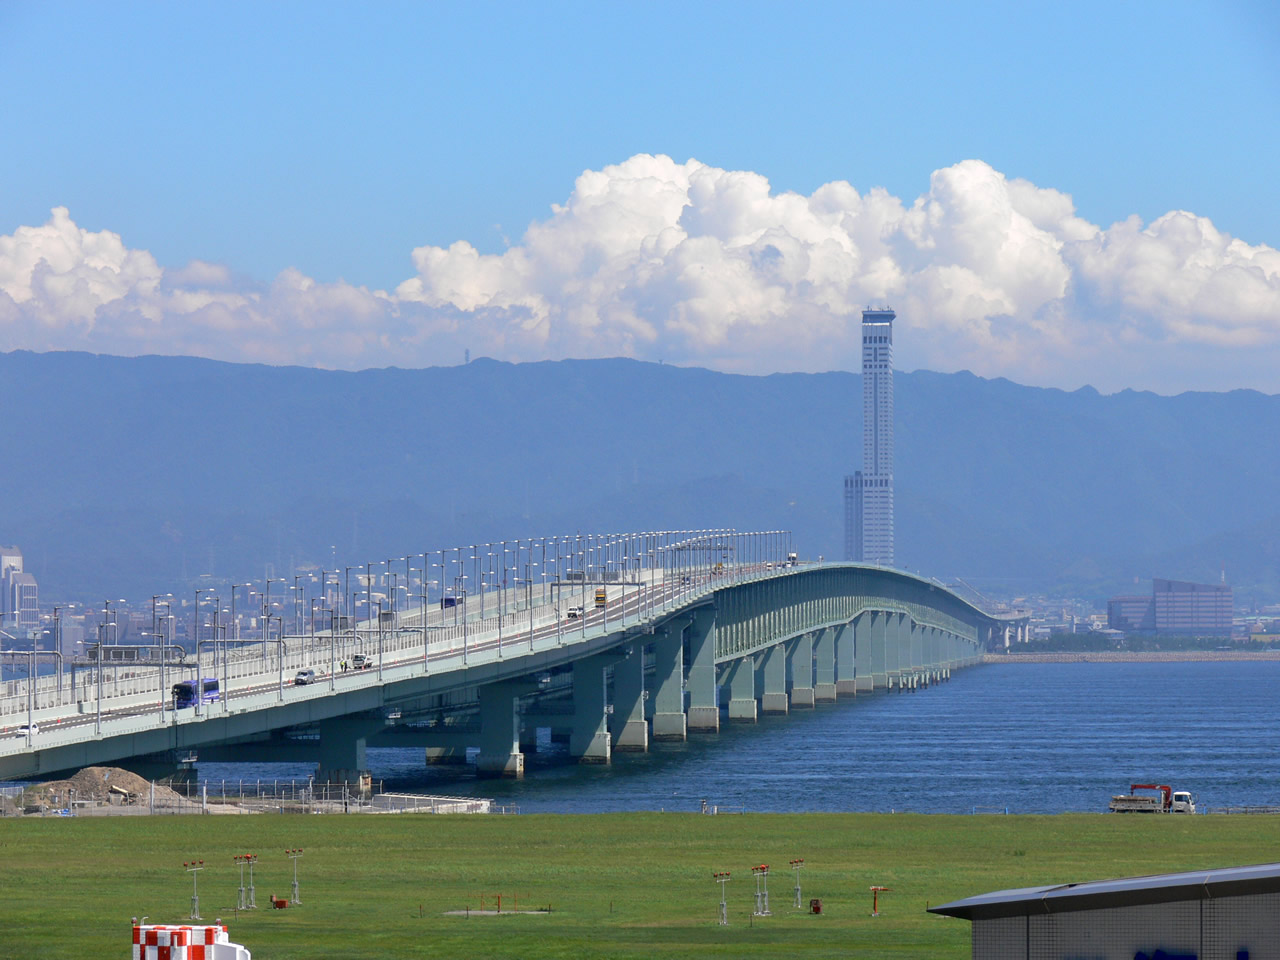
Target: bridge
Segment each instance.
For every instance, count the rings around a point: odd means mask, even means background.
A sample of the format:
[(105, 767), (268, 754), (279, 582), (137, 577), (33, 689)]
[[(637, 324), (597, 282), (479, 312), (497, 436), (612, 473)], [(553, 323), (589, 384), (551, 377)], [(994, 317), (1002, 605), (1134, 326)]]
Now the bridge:
[[(256, 638), (227, 637), (227, 625), (204, 620), (197, 595), (193, 656), (163, 641), (146, 657), (113, 662), (111, 645), (96, 647), (99, 660), (0, 684), (0, 779), (37, 779), (90, 765), (114, 763), (163, 775), (192, 760), (315, 761), (321, 781), (350, 782), (360, 778), (370, 745), (423, 748), (425, 763), (466, 762), (469, 748), (481, 774), (518, 777), (542, 727), (582, 762), (609, 763), (614, 751), (644, 751), (654, 740), (683, 740), (693, 731), (717, 731), (724, 717), (738, 723), (877, 690), (911, 692), (948, 679), (952, 670), (979, 663), (984, 646), (1008, 626), (936, 582), (898, 570), (857, 564), (799, 561), (786, 534), (722, 530), (559, 538), (517, 544), (515, 558), (476, 547), (420, 554), (422, 567), (405, 566), (405, 584), (375, 598), (373, 575), (361, 577), (367, 617), (352, 616), (360, 601), (326, 572), (306, 630), (283, 631), (284, 618), (265, 619)], [(175, 681), (217, 679), (220, 699), (175, 710), (170, 691)], [(173, 616), (157, 618), (162, 636), (172, 637)], [(298, 671), (312, 671), (312, 683), (294, 683)]]

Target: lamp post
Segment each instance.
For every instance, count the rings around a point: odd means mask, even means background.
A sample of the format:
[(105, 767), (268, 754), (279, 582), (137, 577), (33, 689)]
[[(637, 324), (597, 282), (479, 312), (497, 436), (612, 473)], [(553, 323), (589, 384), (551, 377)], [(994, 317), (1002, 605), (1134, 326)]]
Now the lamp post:
[[(166, 702), (167, 698), (166, 671), (167, 649), (164, 635), (160, 633), (160, 716), (162, 725), (166, 722)], [(152, 612), (153, 618), (152, 629), (153, 637), (159, 632), (159, 627), (157, 614), (158, 602), (162, 595), (171, 598), (172, 594), (152, 595)], [(55, 608), (55, 643), (60, 647), (59, 639), (57, 635), (57, 608)], [(166, 615), (170, 607), (166, 601)]]
[(535, 562), (525, 561), (526, 600), (529, 617), (529, 637), (530, 651), (533, 652), (534, 640), (534, 608), (532, 600), (532, 588), (533, 582), (532, 577), (531, 568), (539, 565)]
[(294, 574), (294, 582), (293, 588), (294, 597), (294, 634), (299, 636), (302, 632), (301, 618), (302, 612), (302, 604), (301, 587), (299, 581), (303, 575)]
[(349, 629), (352, 622), (352, 618), (350, 584), (349, 576), (352, 569), (362, 569), (362, 565), (345, 566), (344, 583), (344, 592), (342, 606), (343, 612), (347, 618)]
[(262, 657), (265, 665), (267, 653), (267, 644), (269, 640), (270, 612), (270, 585), (275, 582), (285, 582), (285, 578), (272, 578), (268, 577), (265, 581), (264, 592), (262, 598), (262, 617), (263, 621), (261, 638), (262, 642)]
[[(197, 694), (194, 700), (195, 716), (200, 716), (203, 698), (203, 672), (201, 660), (199, 627), (200, 607), (200, 594), (212, 592), (212, 588), (196, 588), (194, 592), (195, 596), (193, 619), (193, 640), (196, 650), (196, 674)], [(215, 649), (215, 668), (216, 666), (216, 647)]]

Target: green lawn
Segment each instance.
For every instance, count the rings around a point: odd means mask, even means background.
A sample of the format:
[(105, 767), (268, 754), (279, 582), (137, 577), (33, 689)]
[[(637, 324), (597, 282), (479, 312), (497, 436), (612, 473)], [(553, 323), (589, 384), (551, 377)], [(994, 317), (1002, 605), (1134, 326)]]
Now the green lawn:
[[(968, 958), (969, 923), (926, 915), (925, 906), (1000, 888), (1280, 860), (1280, 817), (1032, 816), (611, 814), (588, 816), (281, 815), (0, 820), (0, 958), (128, 957), (129, 917), (147, 914), (153, 922), (180, 922), (189, 915), (191, 884), (182, 862), (200, 857), (207, 865), (199, 881), (203, 917), (221, 917), (258, 960), (312, 960), (316, 958), (650, 958), (811, 956)], [(233, 915), (239, 876), (232, 855), (257, 853), (257, 902), (289, 894), (290, 868), (284, 848), (301, 846), (301, 906)], [(752, 865), (769, 863), (772, 917), (751, 919)], [(803, 895), (824, 901), (821, 917), (793, 910), (790, 859), (804, 857)], [(500, 892), (504, 909), (551, 905), (550, 915), (445, 916), (451, 910), (491, 908)], [(718, 889), (710, 875), (728, 869), (730, 926), (717, 926)], [(879, 919), (870, 917), (872, 883), (886, 886)]]

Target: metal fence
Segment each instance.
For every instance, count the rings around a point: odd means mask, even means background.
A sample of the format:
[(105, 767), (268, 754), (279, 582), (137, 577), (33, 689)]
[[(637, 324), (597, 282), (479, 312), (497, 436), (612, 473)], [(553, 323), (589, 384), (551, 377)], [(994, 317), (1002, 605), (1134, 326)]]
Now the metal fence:
[(471, 813), (517, 814), (518, 806), (495, 804), (492, 799), (403, 793), (382, 793), (382, 781), (375, 781), (364, 792), (353, 784), (332, 784), (295, 780), (219, 780), (165, 785), (150, 783), (143, 793), (118, 793), (103, 799), (77, 798), (72, 790), (65, 796), (49, 796), (36, 785), (0, 787), (0, 816), (121, 816), (194, 814), (209, 815), (273, 813)]

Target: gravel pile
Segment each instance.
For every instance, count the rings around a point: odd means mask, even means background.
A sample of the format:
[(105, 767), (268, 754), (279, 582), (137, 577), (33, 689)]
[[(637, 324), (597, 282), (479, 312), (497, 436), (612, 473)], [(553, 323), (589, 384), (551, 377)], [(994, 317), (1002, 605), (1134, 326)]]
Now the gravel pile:
[[(64, 806), (72, 789), (76, 800), (110, 801), (113, 796), (112, 787), (118, 788), (114, 796), (120, 800), (119, 790), (125, 791), (139, 802), (149, 802), (151, 786), (145, 778), (121, 768), (93, 766), (82, 769), (68, 779), (46, 782), (27, 791), (28, 803), (35, 797), (50, 798), (57, 796)], [(158, 784), (154, 787), (156, 803), (175, 803), (184, 799), (181, 795), (168, 787)]]

